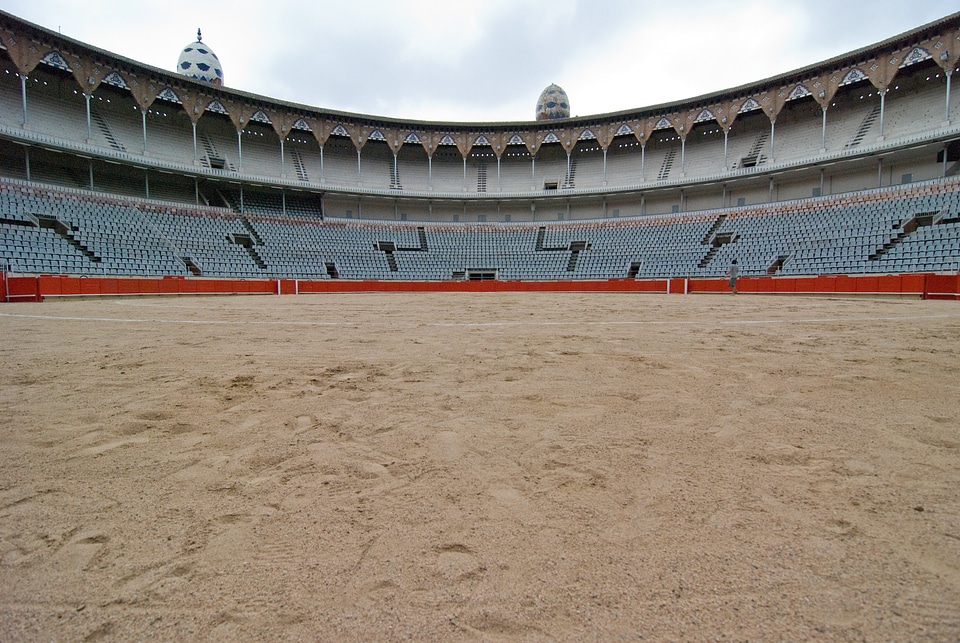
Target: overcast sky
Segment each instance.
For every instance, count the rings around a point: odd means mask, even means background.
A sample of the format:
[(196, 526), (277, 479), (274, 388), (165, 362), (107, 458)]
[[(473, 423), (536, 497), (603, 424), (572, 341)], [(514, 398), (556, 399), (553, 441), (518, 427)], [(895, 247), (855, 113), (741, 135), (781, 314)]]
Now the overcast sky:
[(807, 0), (650, 2), (646, 0), (445, 0), (363, 0), (187, 2), (148, 0), (124, 3), (96, 0), (2, 0), (3, 10), (57, 32), (155, 67), (174, 70), (182, 47), (195, 40), (197, 28), (222, 62), (226, 86), (317, 107), (411, 119), (451, 121), (533, 120), (537, 97), (548, 84), (557, 83), (567, 91), (573, 115), (581, 116), (648, 106), (744, 84), (811, 64), (891, 37), (959, 10), (958, 0)]

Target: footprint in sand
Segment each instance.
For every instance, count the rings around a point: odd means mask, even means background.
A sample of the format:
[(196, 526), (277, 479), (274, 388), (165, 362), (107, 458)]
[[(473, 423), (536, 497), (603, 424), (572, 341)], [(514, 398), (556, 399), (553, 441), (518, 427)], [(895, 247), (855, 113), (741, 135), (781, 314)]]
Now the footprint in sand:
[(487, 489), (487, 494), (493, 498), (493, 502), (489, 504), (489, 514), (493, 517), (506, 517), (525, 524), (539, 521), (542, 516), (533, 503), (523, 494), (515, 488), (505, 484), (494, 484)]
[(436, 568), (439, 574), (448, 579), (455, 580), (461, 580), (481, 574), (484, 569), (470, 547), (457, 543), (437, 547), (438, 554)]
[(145, 437), (137, 437), (135, 438), (125, 439), (114, 441), (84, 449), (81, 453), (85, 455), (98, 455), (117, 448), (129, 445), (145, 444), (149, 442), (149, 438)]
[(463, 454), (465, 450), (462, 445), (458, 433), (451, 431), (445, 431), (438, 433), (435, 437), (433, 447), (434, 454), (440, 459), (451, 461), (459, 459)]
[(91, 530), (82, 530), (71, 538), (57, 553), (55, 557), (62, 568), (74, 571), (84, 571), (102, 546), (109, 542), (109, 537), (97, 531)]

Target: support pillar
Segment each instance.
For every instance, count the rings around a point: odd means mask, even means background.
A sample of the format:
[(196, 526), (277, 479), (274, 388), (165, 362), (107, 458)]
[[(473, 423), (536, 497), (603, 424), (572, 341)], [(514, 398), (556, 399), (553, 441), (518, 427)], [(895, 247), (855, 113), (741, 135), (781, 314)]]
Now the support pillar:
[(28, 123), (27, 96), (26, 93), (26, 88), (27, 76), (24, 74), (20, 74), (21, 82), (22, 106), (22, 126), (26, 127)]
[(885, 106), (885, 97), (887, 90), (883, 89), (879, 91), (880, 95), (880, 107), (879, 124), (880, 132), (878, 140), (882, 141), (884, 138), (884, 128)]
[(822, 134), (821, 153), (826, 153), (826, 131), (827, 111), (827, 107), (822, 105)]
[(949, 125), (950, 121), (950, 105), (951, 83), (951, 79), (953, 70), (952, 68), (945, 71), (946, 77), (946, 96), (945, 119), (945, 124)]
[(775, 120), (772, 120), (771, 123), (770, 151), (770, 161), (773, 162), (775, 161)]
[(84, 91), (83, 95), (85, 99), (86, 116), (87, 134), (87, 143), (91, 143), (92, 137), (92, 129), (91, 108), (90, 103), (91, 99), (91, 95), (85, 92)]
[(729, 170), (728, 153), (728, 140), (729, 130), (724, 128), (724, 169), (725, 171)]

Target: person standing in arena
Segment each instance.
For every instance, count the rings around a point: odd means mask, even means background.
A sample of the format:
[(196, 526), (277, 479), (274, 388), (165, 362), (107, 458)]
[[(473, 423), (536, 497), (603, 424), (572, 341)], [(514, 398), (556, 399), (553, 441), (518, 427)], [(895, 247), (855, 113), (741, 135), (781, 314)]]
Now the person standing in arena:
[(738, 294), (737, 285), (737, 281), (740, 273), (740, 269), (737, 263), (737, 259), (733, 259), (731, 265), (725, 274), (728, 278), (728, 283), (731, 289), (731, 294)]

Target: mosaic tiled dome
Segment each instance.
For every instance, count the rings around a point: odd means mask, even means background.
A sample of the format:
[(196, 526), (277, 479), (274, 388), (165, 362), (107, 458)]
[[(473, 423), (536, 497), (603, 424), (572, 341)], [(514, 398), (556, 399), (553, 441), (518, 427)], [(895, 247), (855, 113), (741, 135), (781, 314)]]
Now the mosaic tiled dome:
[(221, 63), (216, 55), (209, 46), (201, 42), (202, 37), (199, 28), (197, 34), (197, 41), (186, 45), (180, 54), (177, 66), (177, 72), (193, 78), (219, 85), (223, 85), (223, 73)]
[(537, 102), (536, 113), (536, 120), (548, 120), (565, 118), (569, 118), (571, 114), (569, 104), (569, 100), (566, 93), (562, 88), (555, 84), (551, 84), (542, 92)]

